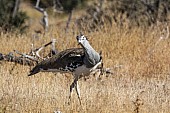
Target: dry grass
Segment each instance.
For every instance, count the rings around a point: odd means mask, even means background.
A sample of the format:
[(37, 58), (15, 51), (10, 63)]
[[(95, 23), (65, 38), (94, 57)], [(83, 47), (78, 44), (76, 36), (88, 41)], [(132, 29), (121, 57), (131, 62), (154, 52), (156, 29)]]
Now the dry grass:
[[(160, 37), (160, 31), (157, 27), (144, 30), (134, 28), (132, 31), (125, 28), (119, 28), (114, 25), (110, 28), (105, 28), (104, 31), (100, 31), (91, 33), (86, 33), (90, 39), (92, 46), (98, 51), (102, 50), (104, 61), (104, 67), (112, 67), (114, 74), (107, 77), (103, 75), (100, 80), (93, 76), (86, 80), (82, 79), (81, 78), (80, 83), (82, 102), (82, 106), (79, 105), (75, 91), (72, 100), (71, 105), (66, 104), (68, 103), (69, 86), (72, 81), (72, 77), (68, 73), (67, 76), (57, 73), (58, 74), (48, 73), (40, 73), (34, 76), (28, 77), (27, 75), (30, 69), (30, 67), (18, 65), (6, 62), (0, 62), (0, 112), (11, 113), (25, 112), (36, 113), (50, 113), (56, 110), (60, 110), (64, 113), (77, 112), (84, 113), (112, 113), (110, 112), (119, 113), (133, 113), (131, 112), (140, 113), (168, 113), (170, 109), (170, 62), (169, 64), (170, 58), (169, 56), (170, 52), (170, 40), (168, 39), (159, 41), (161, 42), (155, 46), (154, 45)], [(33, 38), (31, 32), (26, 35), (5, 34), (1, 33), (0, 38), (0, 52), (7, 53), (15, 49), (27, 53), (30, 49), (30, 44), (33, 43), (38, 46), (49, 41), (54, 37), (57, 39), (57, 43), (56, 47), (61, 50), (72, 47), (78, 47), (75, 38), (77, 34), (69, 33), (65, 34), (59, 26), (54, 26), (44, 37), (40, 36), (40, 38)]]

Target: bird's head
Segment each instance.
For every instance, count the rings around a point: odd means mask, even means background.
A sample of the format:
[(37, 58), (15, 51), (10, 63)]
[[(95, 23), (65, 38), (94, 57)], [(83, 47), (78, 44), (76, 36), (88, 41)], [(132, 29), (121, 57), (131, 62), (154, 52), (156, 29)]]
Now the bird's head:
[(86, 37), (82, 34), (79, 35), (75, 38), (77, 38), (77, 42), (80, 44), (84, 44), (87, 40), (88, 41), (87, 37)]

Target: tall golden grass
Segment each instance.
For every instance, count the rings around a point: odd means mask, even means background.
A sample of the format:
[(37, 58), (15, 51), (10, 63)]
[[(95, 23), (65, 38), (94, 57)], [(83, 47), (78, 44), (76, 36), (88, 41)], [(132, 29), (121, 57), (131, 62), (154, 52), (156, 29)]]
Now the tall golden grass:
[[(132, 113), (132, 112), (139, 113), (169, 113), (170, 109), (170, 56), (170, 39), (163, 39), (158, 42), (161, 36), (161, 26), (157, 26), (146, 29), (134, 28), (130, 30), (127, 28), (119, 27), (113, 24), (112, 27), (106, 27), (102, 30), (90, 33), (85, 32), (85, 34), (89, 39), (92, 46), (98, 51), (102, 51), (102, 54), (104, 62), (104, 67), (112, 68), (113, 74), (107, 76), (103, 75), (99, 80), (97, 76), (91, 75), (85, 82), (84, 78), (80, 80), (80, 85), (82, 104), (80, 107), (75, 91), (72, 98), (71, 105), (66, 104), (68, 103), (69, 86), (73, 79), (71, 75), (48, 73), (39, 73), (35, 76), (27, 77), (30, 67), (7, 62), (0, 62), (0, 113), (28, 113), (51, 113), (57, 110), (59, 110), (64, 113), (74, 113), (78, 112), (83, 113)], [(66, 34), (59, 26), (52, 26), (49, 32), (44, 35), (46, 36), (38, 35), (37, 37), (33, 37), (34, 32), (30, 32), (25, 35), (18, 35), (10, 33), (5, 34), (1, 32), (0, 39), (0, 53), (8, 53), (15, 49), (24, 53), (28, 53), (30, 51), (32, 42), (37, 47), (49, 41), (53, 38), (57, 38), (57, 43), (56, 48), (61, 51), (67, 48), (78, 47), (75, 38), (77, 34), (76, 30), (72, 30)]]

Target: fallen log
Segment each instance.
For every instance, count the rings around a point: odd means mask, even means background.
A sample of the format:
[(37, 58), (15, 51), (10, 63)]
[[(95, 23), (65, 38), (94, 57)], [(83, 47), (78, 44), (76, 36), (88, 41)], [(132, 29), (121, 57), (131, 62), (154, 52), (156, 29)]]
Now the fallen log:
[[(55, 45), (56, 39), (52, 39), (52, 41), (48, 42), (50, 43), (45, 44), (42, 46), (38, 48), (34, 48), (34, 46), (28, 54), (27, 54), (17, 51), (19, 50), (14, 50), (14, 53), (12, 52), (10, 52), (7, 54), (0, 53), (0, 62), (1, 60), (3, 61), (14, 62), (22, 65), (33, 66), (43, 60), (53, 56), (54, 55), (58, 53), (59, 52), (55, 49)], [(40, 51), (41, 51), (47, 47), (48, 46), (51, 45), (51, 49), (48, 55), (44, 57), (39, 55)], [(14, 55), (15, 52), (16, 55)]]
[(10, 53), (6, 55), (1, 53), (0, 54), (0, 60), (4, 61), (13, 62), (23, 65), (32, 66), (36, 65), (35, 64), (35, 62), (30, 60), (23, 57), (19, 57), (12, 55), (14, 54), (10, 52)]

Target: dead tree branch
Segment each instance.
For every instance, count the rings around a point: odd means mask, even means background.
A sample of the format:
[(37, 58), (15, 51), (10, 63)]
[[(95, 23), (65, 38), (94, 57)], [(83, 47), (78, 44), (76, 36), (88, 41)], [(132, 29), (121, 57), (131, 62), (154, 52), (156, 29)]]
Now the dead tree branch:
[(26, 59), (23, 57), (19, 57), (12, 55), (14, 54), (10, 52), (10, 53), (6, 55), (1, 53), (0, 54), (0, 60), (8, 61), (9, 62), (13, 62), (23, 65), (33, 66), (34, 64), (35, 63), (30, 60)]
[(65, 31), (67, 34), (71, 20), (73, 11), (71, 10), (69, 13), (68, 22), (67, 20)]
[(39, 60), (34, 57), (20, 52), (16, 50), (14, 50), (14, 52), (22, 56), (22, 57), (30, 59), (30, 60), (38, 62), (38, 61)]
[[(48, 43), (40, 47), (35, 49), (32, 47), (30, 54), (36, 58), (37, 59), (43, 59), (43, 60), (47, 58), (50, 57), (53, 55), (57, 54), (57, 50), (55, 49), (55, 45), (56, 39), (51, 39), (53, 40)], [(39, 51), (41, 51), (47, 47), (48, 46), (51, 45), (51, 50), (50, 52), (46, 57), (41, 57), (39, 53), (41, 52)], [(53, 54), (51, 55), (51, 51), (52, 53), (53, 51)], [(32, 43), (32, 45), (33, 45), (33, 44)], [(48, 55), (49, 55), (51, 56), (49, 56)]]
[(43, 14), (43, 18), (42, 16), (40, 23), (43, 27), (45, 32), (49, 31), (48, 30), (49, 25), (48, 20), (48, 15), (47, 11), (43, 8), (40, 8), (39, 6), (40, 0), (37, 0), (35, 8), (36, 10)]
[(55, 12), (62, 13), (64, 8), (63, 7), (60, 2), (59, 0), (53, 0), (53, 11)]
[(13, 19), (16, 15), (18, 11), (20, 0), (16, 0), (15, 2), (15, 6), (13, 12), (12, 17)]
[[(56, 40), (55, 39), (51, 39), (53, 40), (48, 43), (38, 48), (36, 48), (34, 49), (32, 45), (31, 52), (27, 53), (29, 54), (22, 53), (16, 50), (14, 50), (14, 53), (11, 52), (8, 54), (7, 55), (0, 53), (0, 61), (4, 61), (13, 62), (24, 65), (32, 66), (40, 62), (41, 61), (50, 57), (53, 55), (55, 55), (50, 52), (52, 51), (56, 53), (54, 54), (57, 54), (57, 50), (55, 48), (55, 44)], [(39, 53), (48, 46), (51, 45), (51, 49), (48, 55), (44, 57), (40, 56), (40, 54)], [(17, 56), (13, 54), (16, 53), (17, 55)]]

